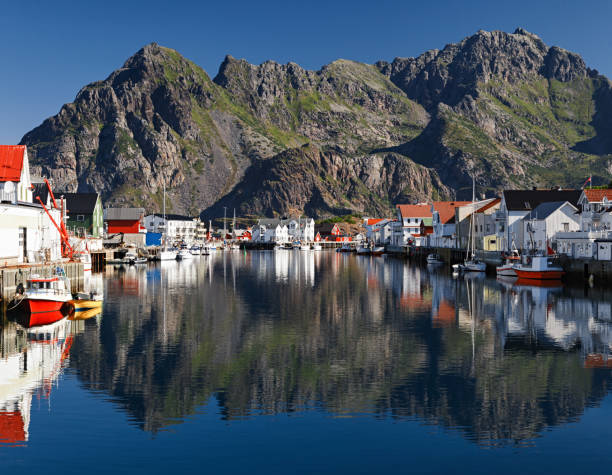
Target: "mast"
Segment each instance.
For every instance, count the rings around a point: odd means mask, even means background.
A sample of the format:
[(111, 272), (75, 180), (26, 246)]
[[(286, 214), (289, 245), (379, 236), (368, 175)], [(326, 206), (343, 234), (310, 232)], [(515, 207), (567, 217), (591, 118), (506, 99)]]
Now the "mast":
[(224, 207), (224, 224), (223, 241), (225, 241), (226, 237), (226, 215), (227, 207)]
[(474, 231), (474, 225), (475, 205), (474, 207), (475, 199), (475, 180), (474, 176), (472, 176), (473, 184), (472, 207), (472, 211), (470, 223), (471, 243), (471, 257), (473, 260), (474, 254), (474, 248), (475, 248), (474, 244), (475, 240)]

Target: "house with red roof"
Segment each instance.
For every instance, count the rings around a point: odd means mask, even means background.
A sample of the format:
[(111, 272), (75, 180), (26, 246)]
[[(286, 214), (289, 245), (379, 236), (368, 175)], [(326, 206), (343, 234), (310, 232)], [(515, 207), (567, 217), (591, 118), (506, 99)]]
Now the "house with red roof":
[(0, 202), (8, 202), (16, 204), (18, 201), (32, 203), (32, 185), (30, 177), (27, 149), (25, 145), (0, 145)]
[(391, 243), (392, 230), (392, 226), (395, 221), (394, 219), (386, 218), (369, 218), (364, 220), (363, 226), (365, 230), (365, 236), (368, 241), (373, 242), (377, 245), (386, 245)]
[[(0, 243), (0, 266), (8, 266), (25, 263), (55, 261), (61, 259), (61, 241), (59, 232), (40, 203), (33, 200), (33, 188), (30, 176), (27, 147), (19, 145), (0, 145)], [(57, 208), (48, 210), (56, 223), (61, 222), (61, 213)], [(49, 204), (48, 196), (37, 189), (37, 193), (45, 204)]]
[(580, 214), (581, 222), (581, 231), (612, 230), (612, 189), (583, 189), (578, 201), (578, 207), (582, 210)]
[(422, 203), (413, 205), (398, 204), (396, 207), (397, 219), (393, 226), (391, 241), (391, 245), (400, 247), (404, 246), (417, 244), (417, 238), (420, 243), (424, 236), (433, 232), (432, 227), (432, 215), (431, 204), (426, 204)]
[(453, 248), (457, 247), (456, 230), (456, 208), (470, 204), (470, 201), (438, 201), (431, 204), (432, 216), (432, 225), (433, 231), (430, 237), (430, 245), (433, 247), (438, 247)]

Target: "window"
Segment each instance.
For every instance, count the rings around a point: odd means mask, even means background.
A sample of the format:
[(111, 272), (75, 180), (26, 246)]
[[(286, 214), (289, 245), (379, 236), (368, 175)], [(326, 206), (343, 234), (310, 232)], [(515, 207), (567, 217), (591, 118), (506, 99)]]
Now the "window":
[(84, 221), (85, 218), (84, 215), (77, 215), (77, 221)]
[(562, 223), (563, 227), (563, 231), (565, 232), (569, 232), (569, 223)]

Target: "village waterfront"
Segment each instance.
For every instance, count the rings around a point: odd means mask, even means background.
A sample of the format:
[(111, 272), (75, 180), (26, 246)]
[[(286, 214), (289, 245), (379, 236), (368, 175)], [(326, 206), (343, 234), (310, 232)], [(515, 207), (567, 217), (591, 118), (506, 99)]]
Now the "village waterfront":
[(140, 266), (112, 265), (90, 278), (104, 289), (103, 310), (90, 319), (63, 320), (45, 334), (25, 329), (3, 316), (0, 344), (5, 379), (0, 386), (0, 463), (3, 473), (22, 473), (40, 468), (41, 460), (64, 472), (115, 473), (183, 470), (235, 473), (267, 473), (322, 473), (342, 472), (371, 473), (398, 468), (416, 473), (460, 470), (472, 473), (574, 473), (600, 469), (608, 447), (609, 422), (612, 411), (608, 357), (612, 335), (612, 296), (604, 288), (561, 285), (523, 285), (474, 273), (454, 277), (445, 266), (433, 267), (391, 257), (360, 256), (329, 251), (218, 251), (189, 260), (152, 263)]

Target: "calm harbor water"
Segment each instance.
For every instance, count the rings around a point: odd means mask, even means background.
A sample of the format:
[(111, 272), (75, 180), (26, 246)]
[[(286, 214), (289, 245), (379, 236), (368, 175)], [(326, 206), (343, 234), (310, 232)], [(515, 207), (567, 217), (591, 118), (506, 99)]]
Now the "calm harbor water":
[(0, 335), (0, 468), (3, 473), (23, 473), (38, 469), (75, 473), (133, 472), (166, 473), (172, 470), (195, 470), (199, 473), (378, 473), (383, 471), (497, 473), (583, 473), (600, 469), (611, 460), (609, 435), (612, 421), (611, 375), (612, 295), (603, 290), (585, 288), (537, 287), (476, 276), (453, 278), (445, 268), (429, 269), (400, 260), (318, 252), (283, 251), (279, 252), (226, 252), (185, 262), (167, 262), (142, 267), (108, 268), (105, 274), (92, 277), (105, 290), (103, 313), (87, 320), (58, 322), (46, 335), (26, 330), (4, 318)]

